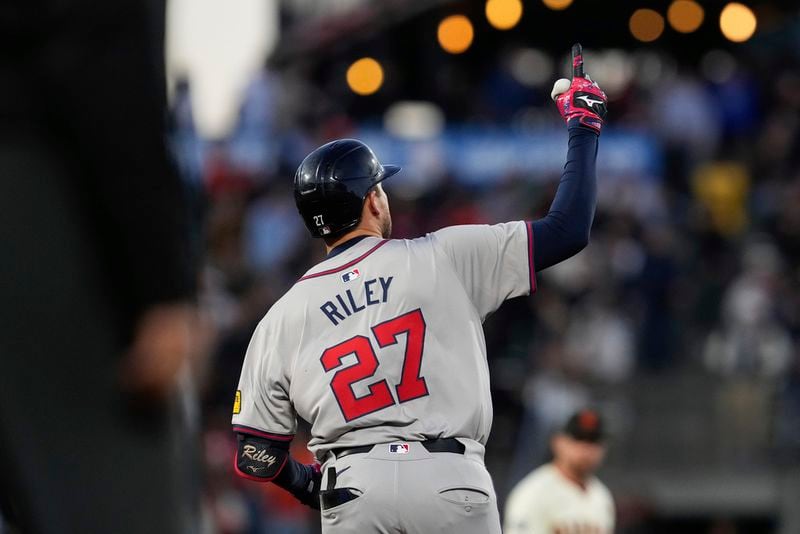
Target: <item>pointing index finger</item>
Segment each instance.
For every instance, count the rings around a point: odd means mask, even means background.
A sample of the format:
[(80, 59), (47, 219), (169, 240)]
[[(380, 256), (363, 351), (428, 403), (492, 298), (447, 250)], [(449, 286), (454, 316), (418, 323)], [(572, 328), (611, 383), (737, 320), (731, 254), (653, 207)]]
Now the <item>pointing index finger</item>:
[(580, 43), (575, 43), (572, 47), (572, 58), (573, 74), (573, 78), (585, 78), (584, 73), (582, 51), (582, 47)]

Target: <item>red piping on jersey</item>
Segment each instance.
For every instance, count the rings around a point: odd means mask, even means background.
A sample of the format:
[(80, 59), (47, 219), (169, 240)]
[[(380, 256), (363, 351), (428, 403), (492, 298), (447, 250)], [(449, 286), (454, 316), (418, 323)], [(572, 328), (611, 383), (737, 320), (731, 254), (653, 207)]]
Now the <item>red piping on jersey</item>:
[(389, 242), (389, 240), (383, 240), (377, 244), (362, 255), (355, 259), (337, 268), (330, 269), (316, 273), (307, 275), (299, 279), (297, 282), (339, 272), (352, 266), (358, 263), (374, 252), (379, 248)]
[(262, 431), (249, 427), (241, 425), (233, 425), (233, 431), (238, 433), (247, 434), (277, 441), (290, 441), (293, 439), (294, 435), (275, 434)]
[(534, 257), (534, 250), (532, 222), (526, 222), (526, 228), (528, 240), (528, 249), (529, 271), (530, 294), (535, 293), (537, 289), (536, 284)]

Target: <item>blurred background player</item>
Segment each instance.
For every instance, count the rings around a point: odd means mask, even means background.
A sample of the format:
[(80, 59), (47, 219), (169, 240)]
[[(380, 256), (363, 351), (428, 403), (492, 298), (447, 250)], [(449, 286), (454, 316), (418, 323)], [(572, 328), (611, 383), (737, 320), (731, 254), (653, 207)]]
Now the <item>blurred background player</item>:
[(190, 251), (189, 219), (184, 189), (166, 146), (166, 93), (163, 58), (164, 2), (128, 0), (106, 4), (88, 1), (54, 2), (5, 2), (0, 12), (0, 311), (0, 503), (10, 525), (24, 533), (180, 533), (197, 531), (199, 506), (198, 441), (187, 434), (186, 417), (196, 407), (192, 395), (179, 395), (177, 386), (203, 333), (194, 329), (195, 256)]
[(552, 461), (536, 469), (520, 481), (510, 494), (506, 503), (504, 530), (505, 534), (612, 534), (615, 528), (615, 508), (611, 492), (595, 475), (606, 454), (604, 425), (599, 413), (590, 409), (584, 409), (572, 415), (564, 426), (551, 439)]

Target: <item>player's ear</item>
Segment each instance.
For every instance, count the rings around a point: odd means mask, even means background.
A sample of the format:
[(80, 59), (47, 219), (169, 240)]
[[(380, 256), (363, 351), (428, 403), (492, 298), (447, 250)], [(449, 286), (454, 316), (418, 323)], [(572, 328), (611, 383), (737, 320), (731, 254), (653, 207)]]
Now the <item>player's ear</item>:
[(368, 192), (365, 203), (365, 208), (368, 209), (371, 214), (376, 217), (380, 215), (381, 209), (379, 201), (379, 197), (380, 193), (376, 186), (376, 188), (373, 188)]

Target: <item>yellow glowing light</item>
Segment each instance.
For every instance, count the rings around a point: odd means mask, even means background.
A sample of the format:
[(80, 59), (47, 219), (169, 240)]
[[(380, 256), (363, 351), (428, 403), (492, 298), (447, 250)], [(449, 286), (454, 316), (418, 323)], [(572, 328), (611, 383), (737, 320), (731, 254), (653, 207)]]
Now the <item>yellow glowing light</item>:
[(374, 93), (379, 90), (382, 85), (384, 77), (383, 70), (379, 62), (372, 58), (368, 57), (364, 57), (354, 62), (347, 70), (346, 77), (348, 85), (352, 91), (360, 95), (369, 95)]
[(553, 10), (563, 10), (570, 6), (573, 2), (573, 0), (542, 0), (545, 6)]
[(463, 15), (453, 15), (447, 17), (441, 21), (438, 27), (437, 36), (440, 46), (446, 51), (452, 54), (458, 54), (467, 50), (473, 41), (474, 33), (473, 27), (469, 19)]
[(757, 25), (757, 20), (755, 15), (751, 9), (745, 5), (735, 2), (731, 2), (725, 6), (720, 15), (720, 27), (723, 34), (726, 38), (734, 42), (743, 42), (748, 40), (755, 32)]
[(644, 9), (637, 9), (631, 16), (629, 20), (629, 28), (633, 36), (638, 40), (644, 42), (651, 42), (657, 39), (663, 33), (664, 27), (664, 18), (657, 12), (651, 9), (642, 8)]
[(523, 11), (523, 6), (521, 0), (488, 0), (485, 7), (486, 16), (490, 24), (497, 29), (506, 30), (514, 27), (520, 21)]
[(704, 18), (704, 10), (698, 3), (693, 0), (675, 0), (670, 6), (667, 13), (667, 18), (672, 28), (681, 33), (690, 33), (698, 29), (702, 23)]

